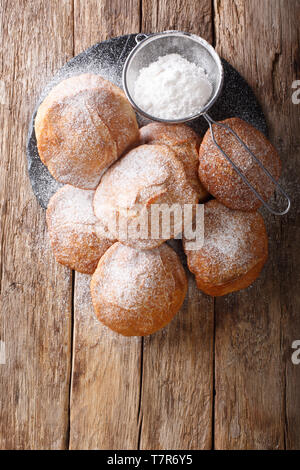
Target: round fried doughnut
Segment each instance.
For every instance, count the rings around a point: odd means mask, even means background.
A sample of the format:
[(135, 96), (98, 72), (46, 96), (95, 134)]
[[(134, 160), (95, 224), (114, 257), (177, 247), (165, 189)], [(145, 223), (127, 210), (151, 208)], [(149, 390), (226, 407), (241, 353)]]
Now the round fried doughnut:
[(268, 240), (264, 220), (258, 212), (248, 212), (232, 210), (213, 199), (204, 205), (204, 243), (202, 248), (192, 251), (186, 250), (187, 246), (184, 242), (189, 268), (195, 275), (198, 288), (211, 296), (219, 296), (248, 287), (258, 276), (267, 259), (268, 253)]
[[(208, 191), (218, 200), (231, 209), (236, 209), (248, 211), (253, 211), (260, 207), (262, 203), (253, 193), (227, 160), (221, 153), (214, 143), (211, 136), (210, 129), (206, 133), (200, 146), (199, 159), (199, 178)], [(222, 127), (214, 125), (213, 127), (216, 141), (239, 168), (266, 202), (269, 199), (274, 191), (274, 185), (255, 161), (230, 133)], [(248, 123), (238, 118), (232, 118), (221, 121), (232, 128), (258, 158), (276, 180), (280, 179), (281, 163), (277, 151), (264, 135)]]
[[(151, 235), (151, 225), (150, 214), (153, 204), (168, 204), (168, 208), (177, 203), (180, 209), (183, 204), (196, 204), (198, 200), (198, 195), (189, 183), (184, 168), (183, 163), (179, 161), (171, 148), (164, 145), (141, 145), (130, 151), (114, 164), (108, 170), (103, 176), (94, 196), (94, 213), (106, 226), (113, 237), (131, 246), (142, 249), (149, 249), (161, 245), (165, 240), (175, 236), (182, 231), (182, 226), (177, 221), (170, 228), (170, 235), (164, 238), (162, 233), (157, 233), (157, 238)], [(146, 229), (139, 233), (133, 232), (138, 224)], [(121, 232), (120, 227), (127, 229)], [(118, 225), (113, 222), (118, 221)]]
[(92, 274), (95, 270), (98, 262), (105, 251), (115, 242), (100, 236), (96, 228), (99, 223), (93, 212), (92, 202), (94, 194), (94, 191), (76, 188), (70, 185), (66, 185), (55, 193), (50, 200), (47, 210), (46, 215), (47, 224), (52, 248), (57, 261), (62, 264), (82, 273)]
[(35, 120), (35, 130), (39, 154), (42, 161), (57, 180), (84, 189), (92, 189), (96, 188), (104, 171), (130, 146), (138, 140), (139, 133), (135, 114), (124, 94), (120, 89), (99, 75), (89, 74), (81, 74), (64, 80), (54, 87), (39, 107)]
[(91, 284), (92, 299), (96, 316), (104, 325), (125, 336), (142, 336), (151, 334), (167, 325), (182, 306), (187, 290), (187, 278), (182, 265), (175, 251), (166, 244), (151, 250), (137, 250), (118, 242), (108, 249), (100, 260), (96, 270), (92, 277)]
[(207, 199), (208, 193), (199, 180), (198, 173), (199, 160), (198, 155), (201, 139), (191, 128), (184, 124), (169, 124), (154, 122), (145, 126), (140, 129), (140, 140), (141, 144), (164, 144), (170, 146), (184, 166), (186, 173), (191, 185), (198, 194), (199, 200), (202, 202)]

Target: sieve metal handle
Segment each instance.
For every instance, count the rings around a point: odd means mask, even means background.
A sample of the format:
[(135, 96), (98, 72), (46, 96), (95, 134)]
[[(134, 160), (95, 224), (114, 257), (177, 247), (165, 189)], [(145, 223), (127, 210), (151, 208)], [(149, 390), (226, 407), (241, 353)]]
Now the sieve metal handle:
[(143, 33), (139, 33), (135, 36), (135, 40), (138, 45), (141, 41), (142, 41), (148, 38), (149, 36), (147, 34)]
[[(207, 113), (204, 113), (203, 116), (208, 123), (213, 141), (214, 143), (224, 156), (229, 162), (237, 173), (248, 186), (269, 212), (275, 215), (282, 215), (286, 214), (289, 210), (291, 205), (290, 199), (287, 194), (261, 162), (253, 153), (241, 138), (237, 134), (236, 132), (227, 125), (216, 121), (211, 118)], [(280, 193), (284, 196), (287, 201), (287, 208), (283, 211), (277, 211), (272, 208), (263, 198), (256, 190), (246, 177), (221, 147), (216, 141), (213, 129), (213, 124), (226, 129), (231, 133), (258, 164), (265, 174), (269, 177), (276, 187)]]

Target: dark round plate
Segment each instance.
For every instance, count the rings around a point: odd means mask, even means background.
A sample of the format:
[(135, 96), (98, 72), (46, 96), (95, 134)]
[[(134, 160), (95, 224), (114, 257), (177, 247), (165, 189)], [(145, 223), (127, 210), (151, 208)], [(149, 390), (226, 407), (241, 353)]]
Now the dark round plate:
[[(136, 45), (135, 38), (136, 34), (131, 34), (110, 39), (96, 44), (67, 62), (55, 75), (43, 91), (32, 117), (29, 128), (27, 147), (28, 171), (33, 191), (42, 207), (46, 208), (51, 197), (57, 190), (62, 185), (55, 180), (40, 160), (37, 148), (34, 127), (34, 120), (38, 106), (53, 87), (60, 81), (73, 75), (89, 72), (99, 74), (121, 87), (123, 65), (129, 53)], [(229, 63), (222, 59), (224, 70), (224, 84), (222, 94), (209, 112), (213, 119), (220, 120), (234, 116), (239, 117), (249, 122), (262, 132), (267, 134), (267, 127), (265, 118), (261, 109), (251, 88), (241, 76)], [(188, 124), (201, 135), (207, 130), (207, 122), (201, 117)], [(138, 115), (139, 126), (145, 125), (148, 121)]]

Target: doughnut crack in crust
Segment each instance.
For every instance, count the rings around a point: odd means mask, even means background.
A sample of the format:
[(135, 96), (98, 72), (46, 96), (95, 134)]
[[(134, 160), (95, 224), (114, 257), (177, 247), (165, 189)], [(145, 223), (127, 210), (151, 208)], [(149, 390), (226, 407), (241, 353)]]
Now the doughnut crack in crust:
[[(261, 206), (261, 202), (241, 178), (215, 145), (212, 139), (210, 129), (206, 133), (200, 146), (199, 157), (199, 178), (209, 193), (229, 208), (247, 211), (252, 211), (257, 209)], [(227, 130), (219, 126), (213, 126), (216, 141), (242, 172), (266, 202), (271, 197), (274, 191), (274, 184), (245, 149), (241, 145)], [(262, 133), (246, 122), (238, 118), (231, 118), (223, 121), (222, 122), (232, 128), (267, 169), (276, 180), (280, 178), (281, 164), (279, 156), (275, 148)]]
[(201, 139), (191, 128), (184, 124), (169, 124), (154, 122), (145, 126), (140, 129), (140, 144), (159, 144), (168, 145), (172, 149), (179, 160), (183, 163), (187, 177), (191, 185), (198, 195), (200, 202), (205, 201), (208, 197), (208, 193), (200, 181), (198, 175), (198, 170), (199, 162), (198, 155)]
[(99, 222), (93, 212), (92, 203), (94, 191), (76, 188), (70, 185), (66, 185), (57, 191), (50, 200), (47, 210), (46, 215), (47, 224), (52, 248), (57, 261), (62, 264), (82, 273), (92, 274), (95, 270), (99, 260), (104, 253), (114, 242), (100, 235), (100, 231), (96, 229)]
[[(164, 237), (161, 232), (162, 222), (160, 223), (157, 237), (153, 236), (154, 223), (158, 221), (153, 216), (153, 204), (165, 204), (169, 208), (175, 204), (181, 210), (184, 204), (196, 204), (198, 200), (198, 195), (188, 181), (182, 162), (178, 160), (175, 154), (170, 147), (163, 145), (140, 145), (126, 154), (122, 158), (109, 168), (103, 176), (94, 196), (94, 213), (108, 229), (112, 236), (125, 244), (142, 249), (149, 249), (158, 246), (168, 239), (177, 236), (182, 230), (182, 219), (172, 218), (168, 226), (170, 230), (169, 235)], [(145, 230), (140, 232), (136, 231), (137, 226), (143, 226)], [(125, 233), (120, 231), (120, 227), (125, 228)]]
[(39, 154), (42, 161), (57, 180), (84, 189), (95, 189), (99, 182), (104, 171), (128, 148), (135, 144), (138, 140), (139, 133), (135, 114), (124, 94), (119, 88), (103, 78), (99, 75), (89, 74), (82, 74), (64, 80), (54, 87), (39, 107), (35, 120), (35, 129)]
[(137, 250), (117, 242), (104, 253), (91, 280), (91, 293), (96, 316), (104, 325), (125, 336), (142, 336), (151, 334), (167, 325), (182, 306), (187, 290), (187, 277), (178, 256), (172, 248), (165, 244), (151, 250)]
[(204, 243), (201, 249), (188, 251), (185, 242), (184, 246), (190, 271), (195, 275), (198, 288), (211, 296), (219, 296), (248, 287), (258, 276), (267, 259), (268, 253), (268, 240), (264, 220), (258, 212), (248, 212), (232, 210), (213, 199), (204, 205)]

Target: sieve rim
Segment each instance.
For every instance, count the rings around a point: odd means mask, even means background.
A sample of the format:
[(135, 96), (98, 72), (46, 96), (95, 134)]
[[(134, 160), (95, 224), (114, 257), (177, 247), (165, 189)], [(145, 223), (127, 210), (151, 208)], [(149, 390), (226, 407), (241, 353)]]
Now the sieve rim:
[[(222, 63), (220, 57), (213, 47), (206, 40), (199, 36), (185, 31), (171, 30), (173, 31), (165, 31), (151, 34), (137, 44), (129, 54), (124, 65), (122, 75), (122, 85), (127, 98), (135, 110), (140, 114), (150, 120), (167, 123), (182, 123), (194, 120), (205, 114), (211, 107), (219, 97), (223, 86), (224, 78), (224, 72)], [(213, 96), (209, 100), (205, 106), (198, 112), (190, 116), (174, 119), (170, 119), (160, 118), (149, 114), (140, 108), (133, 98), (129, 91), (127, 84), (127, 73), (131, 62), (140, 49), (144, 47), (146, 43), (154, 41), (157, 39), (169, 36), (188, 37), (196, 42), (200, 43), (204, 48), (208, 50), (211, 55), (216, 62), (220, 77), (219, 85)]]

